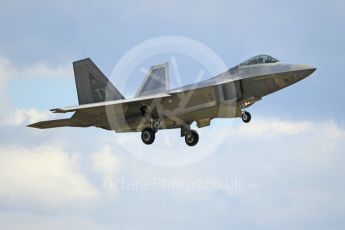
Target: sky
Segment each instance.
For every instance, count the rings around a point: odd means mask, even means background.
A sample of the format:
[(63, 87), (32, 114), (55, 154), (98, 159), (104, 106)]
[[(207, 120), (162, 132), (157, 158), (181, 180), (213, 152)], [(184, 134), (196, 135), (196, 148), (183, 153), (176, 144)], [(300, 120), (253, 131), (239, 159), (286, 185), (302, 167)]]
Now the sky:
[[(344, 229), (345, 196), (344, 175), (345, 125), (343, 99), (344, 74), (341, 67), (345, 58), (345, 4), (341, 1), (275, 1), (271, 0), (225, 1), (134, 0), (122, 1), (4, 1), (0, 2), (0, 224), (3, 229), (128, 229), (227, 229), (231, 228), (250, 229)], [(198, 130), (201, 139), (196, 147), (187, 148), (178, 130), (159, 131), (154, 144), (148, 147), (141, 142), (140, 133), (119, 134), (94, 128), (65, 128), (46, 130), (36, 130), (25, 127), (32, 122), (63, 117), (51, 114), (48, 109), (78, 104), (73, 73), (72, 62), (89, 56), (126, 97), (132, 97), (144, 78), (142, 68), (147, 69), (154, 64), (168, 62), (170, 66), (170, 79), (174, 87), (193, 82), (201, 68), (197, 51), (191, 56), (171, 52), (159, 54), (127, 67), (133, 70), (125, 76), (116, 76), (116, 69), (134, 48), (152, 39), (164, 39), (168, 37), (189, 39), (203, 46), (203, 60), (204, 80), (223, 70), (213, 62), (219, 59), (228, 69), (257, 54), (269, 54), (286, 63), (310, 64), (318, 68), (313, 75), (294, 85), (264, 98), (248, 109), (252, 115), (252, 122), (246, 125), (238, 119), (221, 119), (212, 121), (212, 126)]]

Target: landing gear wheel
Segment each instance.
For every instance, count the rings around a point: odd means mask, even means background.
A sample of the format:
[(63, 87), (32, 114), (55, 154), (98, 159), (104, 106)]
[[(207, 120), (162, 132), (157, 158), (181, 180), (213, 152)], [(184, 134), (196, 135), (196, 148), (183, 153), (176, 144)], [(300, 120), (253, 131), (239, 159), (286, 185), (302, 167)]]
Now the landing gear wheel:
[(199, 135), (198, 134), (195, 130), (191, 130), (189, 135), (186, 135), (185, 137), (185, 141), (188, 146), (194, 146), (198, 143), (199, 139)]
[(155, 139), (155, 131), (153, 129), (149, 128), (145, 128), (142, 132), (141, 136), (142, 140), (145, 144), (149, 145), (153, 143)]
[(249, 112), (245, 111), (242, 115), (242, 121), (246, 123), (249, 123), (251, 120), (251, 114)]

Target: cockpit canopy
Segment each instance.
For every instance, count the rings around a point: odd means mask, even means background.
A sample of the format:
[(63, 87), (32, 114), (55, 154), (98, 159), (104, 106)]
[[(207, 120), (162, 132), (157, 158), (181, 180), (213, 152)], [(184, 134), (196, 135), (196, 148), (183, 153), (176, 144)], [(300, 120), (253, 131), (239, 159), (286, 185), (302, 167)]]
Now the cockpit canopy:
[(272, 57), (268, 55), (260, 55), (256, 56), (240, 64), (240, 66), (245, 66), (250, 65), (261, 64), (274, 63), (279, 62), (279, 60)]

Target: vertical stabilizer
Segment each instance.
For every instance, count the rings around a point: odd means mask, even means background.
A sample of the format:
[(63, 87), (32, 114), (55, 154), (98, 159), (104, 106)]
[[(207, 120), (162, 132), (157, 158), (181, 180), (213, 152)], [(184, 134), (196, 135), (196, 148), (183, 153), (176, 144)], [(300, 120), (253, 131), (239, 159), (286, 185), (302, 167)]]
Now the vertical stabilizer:
[(73, 63), (74, 72), (78, 96), (79, 104), (84, 104), (115, 100), (120, 99), (124, 99), (124, 97), (112, 84), (107, 78), (98, 68), (92, 61), (90, 58), (88, 58), (74, 62)]
[(169, 87), (169, 80), (168, 63), (164, 63), (166, 64), (156, 65), (151, 67), (148, 72), (146, 76), (144, 81), (136, 94), (136, 97), (143, 96), (152, 95), (162, 93), (166, 93)]

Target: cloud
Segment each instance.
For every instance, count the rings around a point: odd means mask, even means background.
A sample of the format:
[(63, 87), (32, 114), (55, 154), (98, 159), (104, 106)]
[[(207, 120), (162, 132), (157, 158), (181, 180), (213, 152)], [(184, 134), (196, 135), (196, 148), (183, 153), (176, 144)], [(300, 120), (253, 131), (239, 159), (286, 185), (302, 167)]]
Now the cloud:
[(110, 177), (114, 176), (119, 170), (120, 168), (120, 159), (114, 154), (114, 150), (111, 145), (107, 145), (103, 147), (102, 147), (101, 151), (99, 151), (95, 152), (92, 156), (92, 163), (93, 169), (97, 172), (101, 173), (103, 176)]
[[(6, 126), (19, 126), (25, 124), (29, 124), (40, 121), (45, 120), (47, 120), (53, 116), (49, 111), (41, 111), (33, 108), (29, 109), (12, 108), (4, 114), (3, 113), (0, 120), (0, 124)], [(8, 110), (11, 107), (7, 107)]]
[(38, 121), (48, 119), (52, 117), (50, 111), (43, 111), (33, 108), (19, 108), (15, 106), (7, 95), (6, 90), (6, 84), (11, 79), (18, 81), (25, 77), (35, 78), (48, 77), (62, 77), (66, 75), (65, 67), (53, 67), (40, 63), (24, 68), (18, 68), (7, 58), (0, 56), (0, 126), (3, 131), (2, 136), (2, 144), (0, 148), (0, 205), (9, 209), (26, 210), (53, 210), (63, 208), (77, 208), (84, 207), (93, 203), (98, 199), (99, 195), (98, 191), (84, 175), (79, 167), (79, 155), (76, 153), (69, 153), (66, 151), (67, 147), (63, 148), (59, 145), (54, 144), (54, 137), (48, 136), (48, 138), (43, 137), (44, 143), (38, 146), (27, 144), (36, 140), (30, 136), (22, 137), (30, 132), (25, 132), (15, 133), (18, 137), (18, 141), (11, 139), (12, 145), (6, 143), (6, 134), (19, 131), (15, 127), (21, 126)]
[[(204, 1), (202, 2), (193, 0), (186, 2), (169, 0), (164, 2), (155, 0), (150, 0), (146, 1), (140, 0), (131, 0), (121, 4), (122, 11), (120, 15), (130, 20), (134, 18), (148, 17), (153, 18), (159, 18), (175, 22), (188, 24), (193, 23), (193, 27), (203, 27), (220, 22), (227, 23), (227, 25), (235, 23), (235, 20), (228, 20), (229, 14), (229, 10), (231, 10), (231, 17), (241, 17), (238, 9), (245, 8), (251, 10), (250, 4), (243, 2), (240, 3), (223, 1), (216, 4), (212, 1)], [(138, 6), (133, 9), (132, 5)], [(179, 11), (179, 16), (175, 13)]]
[[(243, 124), (238, 122), (233, 119), (227, 122), (218, 120), (213, 121), (211, 126), (198, 130), (200, 138), (199, 144), (192, 148), (186, 148), (184, 138), (179, 138), (179, 130), (162, 130), (157, 133), (155, 143), (149, 146), (139, 144), (134, 146), (132, 143), (141, 142), (139, 133), (117, 134), (116, 139), (111, 141), (116, 143), (123, 150), (144, 161), (155, 165), (167, 167), (177, 167), (196, 163), (213, 154), (225, 148), (223, 146), (231, 143), (231, 148), (243, 145), (248, 146), (248, 141), (253, 141), (253, 143), (258, 143), (258, 139), (267, 144), (266, 141), (274, 139), (274, 143), (285, 138), (289, 140), (293, 139), (298, 136), (302, 138), (307, 137), (309, 138), (313, 136), (319, 137), (313, 133), (319, 134), (322, 128), (323, 137), (330, 134), (330, 138), (341, 136), (343, 131), (338, 127), (334, 121), (297, 121), (283, 120), (276, 118), (263, 118), (255, 117), (252, 122), (248, 125)], [(318, 141), (323, 144), (323, 148), (331, 145), (332, 141), (326, 143), (322, 140)]]
[(73, 69), (71, 64), (69, 63), (65, 65), (56, 66), (43, 63), (39, 62), (27, 67), (20, 69), (18, 68), (14, 69), (12, 77), (20, 79), (21, 78), (64, 78), (68, 77), (73, 76)]
[(294, 135), (299, 134), (312, 128), (314, 124), (312, 122), (304, 121), (286, 121), (278, 119), (271, 118), (269, 119), (260, 119), (256, 121), (253, 122), (253, 125), (239, 127), (239, 128), (234, 131), (246, 136), (260, 136), (264, 134), (283, 135)]
[(9, 77), (15, 73), (15, 70), (12, 64), (7, 58), (0, 56), (0, 95), (2, 95), (4, 93), (6, 84), (9, 78)]
[[(312, 221), (323, 220), (326, 213), (333, 213), (333, 217), (325, 218), (330, 221), (339, 218), (339, 210), (343, 210), (345, 200), (341, 194), (345, 187), (339, 184), (345, 172), (340, 162), (344, 162), (345, 158), (342, 153), (345, 146), (345, 130), (332, 120), (327, 121), (297, 121), (285, 120), (272, 119), (254, 119), (252, 123), (241, 128), (233, 129), (229, 138), (231, 142), (224, 143), (223, 148), (228, 149), (228, 156), (222, 158), (225, 163), (217, 166), (222, 168), (227, 167), (226, 173), (239, 176), (242, 180), (243, 190), (235, 195), (231, 191), (227, 191), (228, 199), (239, 201), (243, 210), (250, 210), (247, 214), (250, 219), (258, 224), (275, 226), (282, 223), (290, 224), (306, 220)], [(237, 214), (243, 216), (243, 212)], [(306, 221), (304, 225), (310, 223)], [(218, 174), (219, 177), (224, 177)]]
[(7, 58), (3, 56), (0, 56), (0, 90), (4, 90), (5, 83), (11, 78), (14, 79), (19, 80), (23, 78), (63, 78), (73, 76), (73, 69), (71, 64), (69, 63), (62, 65), (54, 65), (43, 62), (38, 62), (31, 65), (20, 68), (16, 66)]
[[(283, 223), (286, 229), (298, 223), (304, 226), (316, 221), (332, 221), (338, 219), (344, 209), (345, 200), (342, 194), (345, 190), (341, 179), (345, 176), (345, 170), (342, 164), (345, 159), (343, 152), (345, 145), (345, 129), (332, 120), (308, 121), (283, 120), (276, 118), (264, 118), (254, 117), (251, 123), (247, 124), (236, 122), (221, 122), (213, 126), (200, 130), (200, 144), (217, 145), (216, 139), (222, 140), (217, 149), (210, 154), (204, 159), (184, 167), (172, 168), (157, 167), (143, 163), (147, 158), (141, 155), (133, 155), (140, 160), (135, 161), (132, 154), (132, 162), (122, 166), (123, 170), (131, 174), (128, 178), (139, 182), (163, 180), (170, 181), (191, 181), (204, 183), (210, 181), (230, 182), (236, 176), (241, 182), (240, 190), (226, 189), (205, 190), (171, 189), (163, 189), (158, 185), (153, 189), (146, 191), (139, 190), (132, 193), (141, 195), (151, 207), (151, 213), (158, 220), (165, 220), (165, 216), (159, 213), (162, 206), (157, 202), (168, 198), (174, 203), (164, 208), (166, 213), (173, 212), (181, 207), (196, 216), (210, 215), (199, 224), (213, 220), (226, 224), (240, 220), (247, 220), (242, 227), (246, 229), (252, 224), (256, 223), (261, 226), (277, 226)], [(141, 135), (123, 134), (116, 134), (116, 139), (121, 139), (114, 144), (119, 154), (126, 156), (140, 149), (144, 149), (145, 154), (158, 159), (165, 155), (167, 160), (175, 155), (179, 155), (180, 145), (184, 145), (184, 141), (177, 138), (178, 132), (170, 131), (158, 131), (156, 142), (149, 148), (139, 142)], [(196, 153), (202, 155), (208, 149), (198, 148), (188, 148), (184, 146), (186, 156), (190, 156)], [(209, 208), (206, 213), (193, 207), (194, 202), (207, 203)], [(333, 213), (331, 217), (325, 218), (326, 213)], [(163, 146), (171, 143), (173, 147)]]
[(12, 207), (32, 207), (54, 208), (82, 206), (86, 203), (94, 201), (98, 198), (98, 192), (81, 172), (79, 168), (79, 159), (77, 154), (68, 154), (61, 147), (53, 146), (41, 146), (30, 149), (31, 148), (18, 147), (10, 146), (6, 147), (2, 146), (0, 149), (0, 173), (1, 177), (0, 184), (0, 204)]
[(0, 96), (2, 99), (0, 102), (0, 125), (13, 126), (17, 126), (31, 123), (54, 117), (50, 112), (38, 110), (34, 108), (17, 108), (11, 101), (8, 97), (6, 93), (6, 84), (9, 79), (14, 79), (18, 81), (23, 78), (58, 78), (73, 75), (71, 66), (50, 66), (46, 64), (41, 63), (37, 63), (32, 65), (25, 68), (18, 68), (13, 65), (10, 60), (4, 57), (0, 56)]
[(0, 222), (3, 229), (20, 230), (44, 230), (48, 229), (53, 230), (62, 230), (60, 229), (71, 230), (79, 229), (88, 230), (96, 230), (103, 229), (101, 230), (111, 229), (115, 229), (110, 226), (106, 226), (105, 224), (98, 222), (90, 217), (85, 217), (78, 215), (64, 214), (66, 215), (45, 215), (43, 218), (42, 215), (36, 213), (10, 212), (2, 211), (0, 214)]

